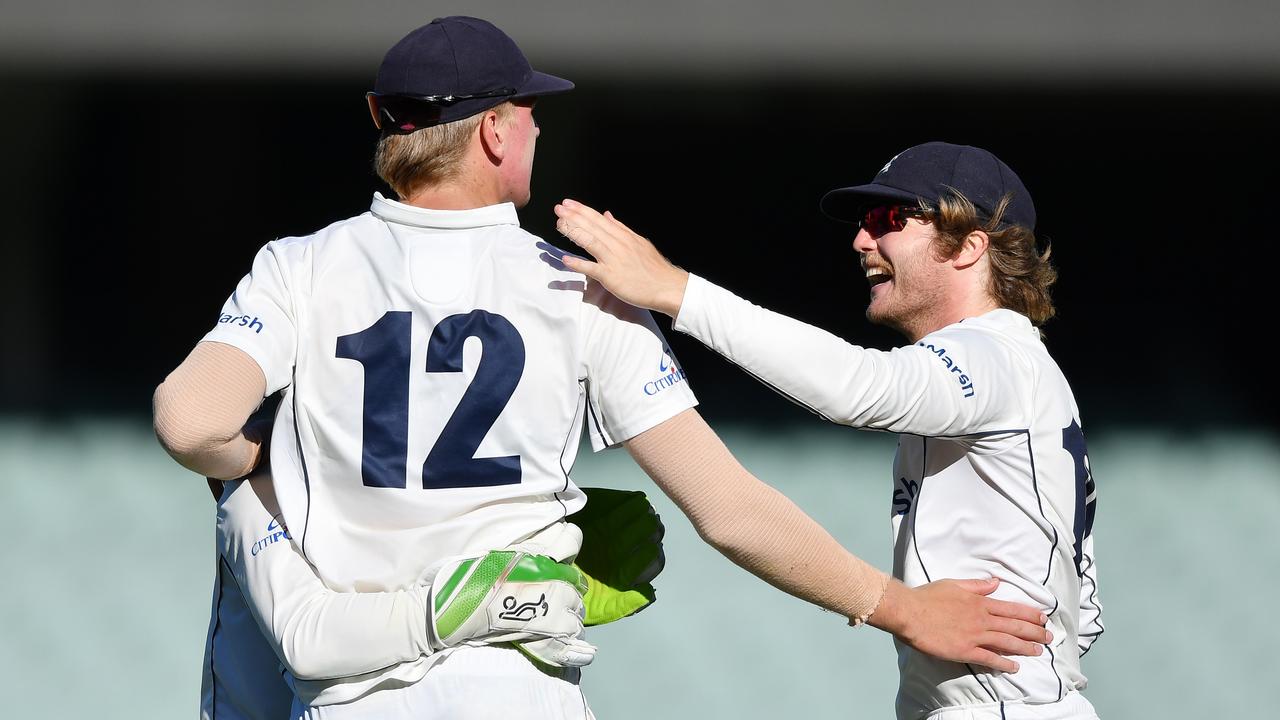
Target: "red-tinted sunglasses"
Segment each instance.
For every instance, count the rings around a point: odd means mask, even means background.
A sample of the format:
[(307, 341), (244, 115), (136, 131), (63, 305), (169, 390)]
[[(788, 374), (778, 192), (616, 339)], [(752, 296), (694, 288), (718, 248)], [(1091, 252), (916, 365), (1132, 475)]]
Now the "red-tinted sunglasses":
[(895, 205), (883, 205), (867, 209), (859, 223), (859, 227), (865, 230), (874, 237), (880, 237), (890, 232), (902, 231), (906, 227), (908, 218), (927, 219), (930, 214), (917, 206)]

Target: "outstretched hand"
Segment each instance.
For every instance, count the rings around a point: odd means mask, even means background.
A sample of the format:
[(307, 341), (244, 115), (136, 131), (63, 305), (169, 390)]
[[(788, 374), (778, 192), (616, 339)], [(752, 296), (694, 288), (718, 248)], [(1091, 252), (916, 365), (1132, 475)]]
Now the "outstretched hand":
[(594, 257), (595, 261), (569, 256), (562, 258), (563, 265), (574, 271), (582, 273), (599, 282), (614, 295), (628, 303), (675, 317), (679, 312), (688, 278), (687, 272), (669, 262), (650, 241), (636, 233), (608, 212), (601, 214), (589, 206), (566, 198), (553, 209), (558, 217), (557, 231)]
[(985, 580), (940, 580), (910, 590), (897, 582), (891, 582), (881, 603), (868, 622), (891, 633), (916, 650), (950, 661), (979, 664), (999, 671), (1013, 673), (1018, 671), (1018, 663), (1005, 656), (1039, 656), (1043, 651), (1043, 645), (1052, 640), (1052, 635), (1044, 626), (1048, 619), (1040, 609), (985, 597), (996, 590), (1000, 582), (993, 578)]

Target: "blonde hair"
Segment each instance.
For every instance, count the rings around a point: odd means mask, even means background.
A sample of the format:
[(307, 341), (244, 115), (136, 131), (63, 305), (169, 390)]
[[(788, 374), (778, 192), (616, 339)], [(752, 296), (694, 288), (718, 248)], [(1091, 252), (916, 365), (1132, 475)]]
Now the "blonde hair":
[[(408, 134), (383, 133), (377, 144), (373, 161), (375, 173), (402, 199), (410, 197), (423, 188), (441, 184), (456, 179), (461, 171), (461, 161), (466, 153), (473, 135), (485, 112), (456, 121), (422, 128)], [(514, 108), (509, 101), (491, 108), (501, 121), (508, 120)]]
[(936, 232), (935, 247), (942, 258), (954, 257), (960, 250), (966, 237), (979, 229), (989, 236), (988, 258), (990, 270), (989, 293), (999, 306), (1026, 315), (1037, 328), (1056, 314), (1049, 290), (1057, 278), (1057, 272), (1049, 262), (1051, 250), (1047, 242), (1043, 252), (1039, 252), (1033, 229), (1013, 224), (1001, 228), (1001, 220), (1012, 198), (1011, 194), (1004, 195), (988, 218), (983, 218), (974, 204), (959, 191), (948, 187), (935, 208), (923, 201), (919, 204), (928, 213)]

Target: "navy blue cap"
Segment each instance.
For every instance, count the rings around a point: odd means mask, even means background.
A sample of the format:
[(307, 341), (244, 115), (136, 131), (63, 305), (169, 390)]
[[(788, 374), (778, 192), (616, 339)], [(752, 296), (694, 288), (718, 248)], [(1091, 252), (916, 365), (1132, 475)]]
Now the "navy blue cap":
[[(431, 97), (442, 98), (436, 123), (447, 123), (471, 116), (510, 100), (566, 92), (575, 86), (570, 81), (533, 70), (524, 54), (509, 36), (488, 21), (472, 17), (452, 16), (437, 19), (409, 33), (387, 52), (379, 68), (373, 92), (379, 96)], [(453, 100), (457, 96), (486, 95), (476, 98)]]
[(859, 221), (867, 208), (886, 203), (914, 204), (923, 199), (936, 206), (948, 186), (957, 190), (976, 206), (980, 213), (990, 217), (1005, 194), (1013, 193), (1002, 219), (1002, 224), (1023, 226), (1034, 230), (1036, 213), (1029, 191), (1012, 169), (993, 154), (977, 147), (939, 142), (930, 142), (909, 148), (891, 159), (869, 184), (832, 190), (823, 197), (820, 204), (822, 211), (834, 219), (852, 222)]

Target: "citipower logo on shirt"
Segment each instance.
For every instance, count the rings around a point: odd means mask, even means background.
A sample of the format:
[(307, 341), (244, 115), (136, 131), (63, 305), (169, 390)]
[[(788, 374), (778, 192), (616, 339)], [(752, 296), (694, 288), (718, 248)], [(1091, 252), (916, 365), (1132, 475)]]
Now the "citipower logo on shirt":
[(251, 548), (251, 556), (255, 557), (262, 551), (279, 541), (291, 539), (288, 529), (283, 519), (281, 514), (276, 514), (268, 524), (267, 529), (267, 535), (254, 543)]
[(663, 375), (645, 384), (643, 390), (646, 395), (655, 395), (662, 391), (686, 380), (685, 372), (677, 364), (669, 347), (664, 346), (662, 357), (659, 364), (659, 371)]

